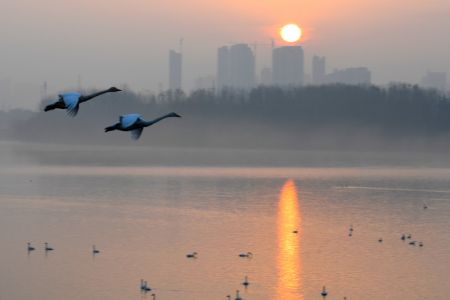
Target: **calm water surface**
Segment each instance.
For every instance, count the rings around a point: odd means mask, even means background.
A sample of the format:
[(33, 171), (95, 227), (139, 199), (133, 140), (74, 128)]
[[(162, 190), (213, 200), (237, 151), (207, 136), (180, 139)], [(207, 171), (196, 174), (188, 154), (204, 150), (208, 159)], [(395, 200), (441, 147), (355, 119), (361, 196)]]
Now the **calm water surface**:
[[(225, 299), (239, 289), (244, 299), (321, 299), (320, 292), (325, 284), (329, 292), (327, 299), (434, 299), (450, 299), (450, 169), (426, 168), (290, 168), (100, 167), (10, 165), (0, 169), (0, 299), (150, 299), (153, 291), (158, 299)], [(412, 239), (424, 242), (424, 247), (412, 246), (400, 239), (401, 233), (412, 233)], [(144, 296), (139, 289), (140, 278), (146, 279), (154, 290)], [(42, 247), (46, 240), (56, 249), (45, 255)], [(238, 258), (238, 253), (252, 251), (253, 259)], [(188, 259), (184, 256), (193, 250), (199, 253), (198, 259)], [(26, 244), (30, 240), (37, 250), (27, 254)], [(247, 275), (251, 284), (246, 291), (241, 284)], [(94, 243), (101, 252), (93, 258), (91, 249)], [(348, 236), (350, 223), (354, 227), (353, 237)], [(422, 209), (425, 201), (429, 209)]]

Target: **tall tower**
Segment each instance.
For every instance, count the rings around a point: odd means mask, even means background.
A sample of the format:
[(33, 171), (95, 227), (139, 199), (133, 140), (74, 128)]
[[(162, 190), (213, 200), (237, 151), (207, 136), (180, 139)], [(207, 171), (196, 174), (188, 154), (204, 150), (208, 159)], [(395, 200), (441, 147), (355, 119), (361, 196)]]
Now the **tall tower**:
[(284, 46), (282, 47), (274, 48), (272, 54), (272, 76), (274, 85), (283, 86), (296, 86), (303, 85), (304, 81), (304, 54), (303, 50), (301, 46)]
[(217, 76), (216, 74), (217, 82), (217, 86), (218, 90), (220, 90), (226, 87), (230, 87), (230, 62), (229, 49), (226, 45), (222, 47), (218, 48), (217, 55)]
[(253, 53), (250, 47), (246, 44), (237, 44), (231, 46), (229, 54), (230, 58), (230, 85), (235, 88), (242, 89), (247, 89), (251, 88), (255, 86), (255, 58)]
[(249, 89), (255, 86), (256, 82), (255, 77), (255, 56), (248, 44), (236, 44), (229, 47), (224, 46), (218, 49), (217, 72), (217, 81), (219, 90), (225, 87), (230, 87), (238, 89)]
[(318, 85), (320, 85), (325, 83), (326, 71), (326, 60), (324, 56), (317, 56), (316, 54), (313, 58), (312, 63), (312, 76), (313, 84)]
[(181, 52), (177, 52), (173, 50), (169, 50), (169, 89), (172, 90), (180, 90), (182, 87), (182, 56)]

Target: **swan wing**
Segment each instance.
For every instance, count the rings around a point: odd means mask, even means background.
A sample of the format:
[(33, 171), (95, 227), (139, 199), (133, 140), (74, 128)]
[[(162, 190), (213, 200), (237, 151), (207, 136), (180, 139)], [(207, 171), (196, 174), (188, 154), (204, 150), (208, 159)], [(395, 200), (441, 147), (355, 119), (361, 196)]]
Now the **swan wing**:
[(126, 114), (128, 115), (124, 115), (120, 116), (119, 121), (123, 129), (126, 129), (132, 126), (141, 119), (141, 116), (138, 114)]
[(131, 131), (131, 133), (132, 139), (137, 140), (139, 139), (143, 131), (143, 128), (138, 128)]
[(68, 93), (61, 95), (67, 110), (68, 115), (73, 117), (77, 115), (79, 108), (79, 100), (81, 95), (78, 93)]

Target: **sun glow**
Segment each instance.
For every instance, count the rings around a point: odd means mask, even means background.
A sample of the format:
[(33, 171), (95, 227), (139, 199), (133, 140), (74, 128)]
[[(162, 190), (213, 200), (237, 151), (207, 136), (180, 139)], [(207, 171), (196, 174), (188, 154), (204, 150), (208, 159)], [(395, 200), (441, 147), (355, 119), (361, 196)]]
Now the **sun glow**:
[(288, 24), (283, 26), (280, 30), (280, 34), (283, 40), (287, 42), (291, 43), (299, 41), (302, 36), (302, 31), (300, 27), (298, 25), (294, 24)]
[(301, 233), (301, 220), (300, 209), (298, 201), (297, 189), (293, 180), (288, 180), (284, 185), (281, 191), (279, 200), (277, 224), (278, 230), (278, 254), (277, 259), (278, 273), (277, 296), (277, 300), (296, 300), (303, 299), (303, 296), (299, 293), (301, 289), (301, 266), (300, 249), (301, 243), (300, 239)]

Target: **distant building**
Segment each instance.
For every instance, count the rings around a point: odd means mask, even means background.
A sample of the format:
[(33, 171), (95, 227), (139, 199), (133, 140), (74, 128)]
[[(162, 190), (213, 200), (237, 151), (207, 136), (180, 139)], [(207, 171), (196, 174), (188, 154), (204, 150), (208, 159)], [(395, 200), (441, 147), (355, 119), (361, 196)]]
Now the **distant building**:
[(283, 46), (285, 47), (274, 48), (272, 54), (272, 77), (273, 85), (284, 86), (296, 86), (304, 84), (304, 54), (303, 50), (301, 46)]
[(325, 83), (339, 83), (353, 85), (360, 85), (371, 84), (371, 73), (369, 69), (365, 67), (359, 67), (357, 68), (337, 69), (330, 73), (325, 76)]
[(251, 88), (255, 86), (255, 58), (253, 52), (250, 47), (246, 44), (237, 44), (230, 47), (230, 85), (235, 88)]
[(219, 89), (226, 87), (230, 87), (240, 89), (248, 89), (255, 86), (255, 59), (252, 49), (246, 44), (238, 44), (228, 47), (225, 46), (218, 49), (217, 79), (217, 84)]
[(441, 91), (445, 91), (447, 87), (447, 74), (444, 72), (428, 72), (422, 79), (421, 84), (423, 87), (428, 88), (436, 89)]
[(169, 89), (172, 90), (177, 90), (182, 89), (182, 54), (173, 50), (169, 50)]
[(325, 83), (326, 71), (326, 60), (324, 56), (316, 56), (316, 54), (313, 58), (312, 63), (312, 83), (316, 85), (320, 85)]
[(268, 86), (272, 85), (272, 71), (270, 68), (266, 67), (261, 70), (260, 80), (260, 84), (263, 85)]
[(223, 46), (218, 49), (217, 56), (217, 87), (219, 90), (230, 85), (230, 60), (229, 49), (227, 46)]

